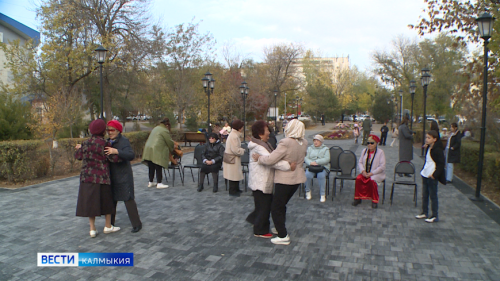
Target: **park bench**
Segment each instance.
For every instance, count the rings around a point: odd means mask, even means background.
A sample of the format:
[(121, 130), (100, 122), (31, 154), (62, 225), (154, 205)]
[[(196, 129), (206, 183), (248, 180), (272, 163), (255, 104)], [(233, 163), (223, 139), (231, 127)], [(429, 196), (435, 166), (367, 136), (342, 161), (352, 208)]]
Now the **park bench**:
[(204, 143), (206, 142), (206, 138), (204, 133), (192, 132), (184, 132), (184, 136), (185, 145), (186, 147), (188, 141), (190, 146), (191, 146), (191, 142), (195, 142)]

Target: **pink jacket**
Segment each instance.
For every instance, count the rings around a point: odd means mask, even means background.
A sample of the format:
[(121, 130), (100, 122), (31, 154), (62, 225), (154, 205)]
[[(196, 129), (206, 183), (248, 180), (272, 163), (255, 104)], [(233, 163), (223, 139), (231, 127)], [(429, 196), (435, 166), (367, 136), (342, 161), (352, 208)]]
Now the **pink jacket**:
[[(376, 182), (380, 182), (383, 181), (386, 177), (385, 171), (386, 165), (386, 160), (384, 151), (381, 149), (377, 149), (372, 164), (371, 170), (370, 172), (374, 174), (370, 178)], [(358, 168), (360, 173), (365, 170), (366, 160), (368, 156), (367, 148), (365, 148), (362, 152), (358, 162)]]

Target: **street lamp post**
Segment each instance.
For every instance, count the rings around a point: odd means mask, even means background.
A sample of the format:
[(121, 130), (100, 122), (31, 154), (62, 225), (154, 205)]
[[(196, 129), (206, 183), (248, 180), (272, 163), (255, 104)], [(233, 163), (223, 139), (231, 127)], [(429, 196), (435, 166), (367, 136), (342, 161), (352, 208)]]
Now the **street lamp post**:
[(488, 47), (487, 47), (490, 36), (491, 37), (493, 22), (494, 18), (489, 13), (485, 12), (479, 18), (475, 19), (478, 24), (480, 36), (484, 41), (484, 60), (483, 83), (483, 97), (482, 112), (481, 127), (480, 144), (479, 159), (477, 176), (477, 180), (476, 191), (475, 196), (469, 198), (474, 201), (482, 201), (480, 194), (482, 180), (482, 176), (484, 156), (485, 137), (486, 125), (487, 90), (488, 82), (487, 76), (488, 74)]
[(402, 122), (403, 114), (403, 91), (401, 90), (399, 90), (400, 102), (400, 122)]
[(277, 109), (277, 99), (278, 91), (276, 90), (274, 91), (275, 103), (275, 111), (274, 109), (275, 117), (275, 134), (277, 134), (277, 114), (278, 116)]
[(212, 77), (212, 75), (211, 73), (207, 71), (204, 78), (200, 79), (202, 80), (203, 87), (207, 95), (208, 99), (208, 111), (207, 122), (208, 132), (210, 133), (212, 132), (210, 120), (210, 95), (213, 94), (214, 87), (215, 81)]
[(246, 107), (246, 98), (248, 95), (249, 91), (249, 87), (247, 87), (247, 83), (245, 81), (241, 83), (240, 90), (241, 96), (242, 94), (244, 109), (243, 113), (244, 131), (244, 138), (243, 140), (245, 143), (246, 139), (246, 111), (245, 113)]
[(300, 97), (296, 96), (296, 117), (298, 120), (298, 108), (299, 98)]
[(103, 64), (105, 60), (106, 56), (107, 48), (106, 50), (103, 46), (99, 46), (95, 51), (97, 60), (100, 66), (100, 103), (101, 108), (100, 119), (104, 119), (103, 110), (103, 76), (102, 74)]
[[(429, 85), (431, 77), (429, 68), (423, 68), (421, 71), (422, 76), (421, 77), (421, 81), (423, 88), (424, 103), (423, 122), (423, 128), (422, 143), (424, 145), (426, 132), (425, 133), (426, 125), (426, 119), (427, 121), (426, 114), (426, 108), (427, 90), (427, 86)], [(424, 146), (422, 144), (421, 155), (422, 156), (424, 156)]]
[(410, 83), (411, 102), (411, 117), (410, 130), (412, 130), (413, 118), (413, 107), (414, 97), (416, 89), (416, 84), (415, 80), (411, 80)]

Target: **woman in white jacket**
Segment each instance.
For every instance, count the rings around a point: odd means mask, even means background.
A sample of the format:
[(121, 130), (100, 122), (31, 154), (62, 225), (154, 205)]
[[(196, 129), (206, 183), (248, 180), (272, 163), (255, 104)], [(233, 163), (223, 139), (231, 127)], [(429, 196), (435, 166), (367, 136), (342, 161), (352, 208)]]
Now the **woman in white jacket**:
[[(259, 165), (253, 158), (250, 158), (249, 167), (249, 179), (248, 186), (252, 189), (254, 199), (255, 209), (246, 219), (248, 222), (253, 224), (254, 236), (265, 238), (272, 238), (273, 235), (270, 232), (270, 215), (272, 199), (274, 176), (274, 169), (278, 169), (284, 171), (295, 170), (296, 163), (292, 163), (282, 160), (272, 166)], [(252, 127), (252, 139), (248, 146), (251, 155), (255, 153), (262, 156), (269, 155), (273, 150), (272, 146), (268, 143), (270, 131), (265, 121), (256, 121)]]

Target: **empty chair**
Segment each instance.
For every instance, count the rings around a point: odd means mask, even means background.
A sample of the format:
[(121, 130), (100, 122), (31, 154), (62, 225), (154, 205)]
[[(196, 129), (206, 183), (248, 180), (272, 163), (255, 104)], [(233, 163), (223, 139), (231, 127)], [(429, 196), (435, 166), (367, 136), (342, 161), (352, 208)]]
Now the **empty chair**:
[[(173, 177), (172, 186), (174, 186), (175, 182), (175, 170), (179, 170), (179, 173), (181, 180), (182, 185), (184, 185), (184, 178), (183, 167), (181, 161), (182, 157), (179, 157), (177, 161), (178, 163), (174, 165), (175, 164), (170, 163), (168, 166), (168, 173), (170, 176), (170, 170), (173, 170), (173, 174), (172, 179)], [(166, 175), (165, 176), (166, 178)]]
[[(191, 172), (192, 176), (193, 182), (195, 181), (194, 178), (193, 170), (191, 169), (200, 169), (202, 165), (202, 153), (204, 149), (204, 145), (200, 144), (197, 144), (194, 150), (193, 163), (194, 164), (188, 164), (183, 166), (183, 173), (184, 175), (184, 170), (185, 168), (189, 168)], [(198, 186), (199, 184), (199, 177), (198, 179)]]
[[(415, 180), (415, 167), (411, 162), (403, 161), (396, 164), (394, 172), (394, 180), (392, 185), (391, 192), (390, 200), (392, 206), (393, 199), (394, 187), (396, 184), (401, 185), (414, 185), (414, 196), (413, 200), (415, 203), (415, 208), (417, 205), (417, 184)], [(408, 174), (412, 177), (409, 179), (405, 177), (401, 177), (397, 176), (399, 174)], [(385, 199), (385, 187), (384, 185), (383, 198), (383, 204)]]
[[(341, 192), (343, 185), (344, 180), (355, 180), (357, 175), (357, 158), (355, 154), (351, 151), (347, 150), (340, 153), (338, 158), (339, 162), (340, 174), (335, 175), (333, 185), (333, 192), (332, 201), (336, 194), (336, 181), (337, 179), (341, 180), (341, 187), (340, 192)], [(354, 175), (353, 173), (354, 170)]]
[[(341, 147), (337, 146), (332, 146), (330, 149), (330, 172), (335, 172), (336, 174), (340, 172), (339, 159), (339, 155), (344, 151)], [(326, 194), (329, 195), (329, 175), (328, 173), (327, 182), (327, 187)]]

